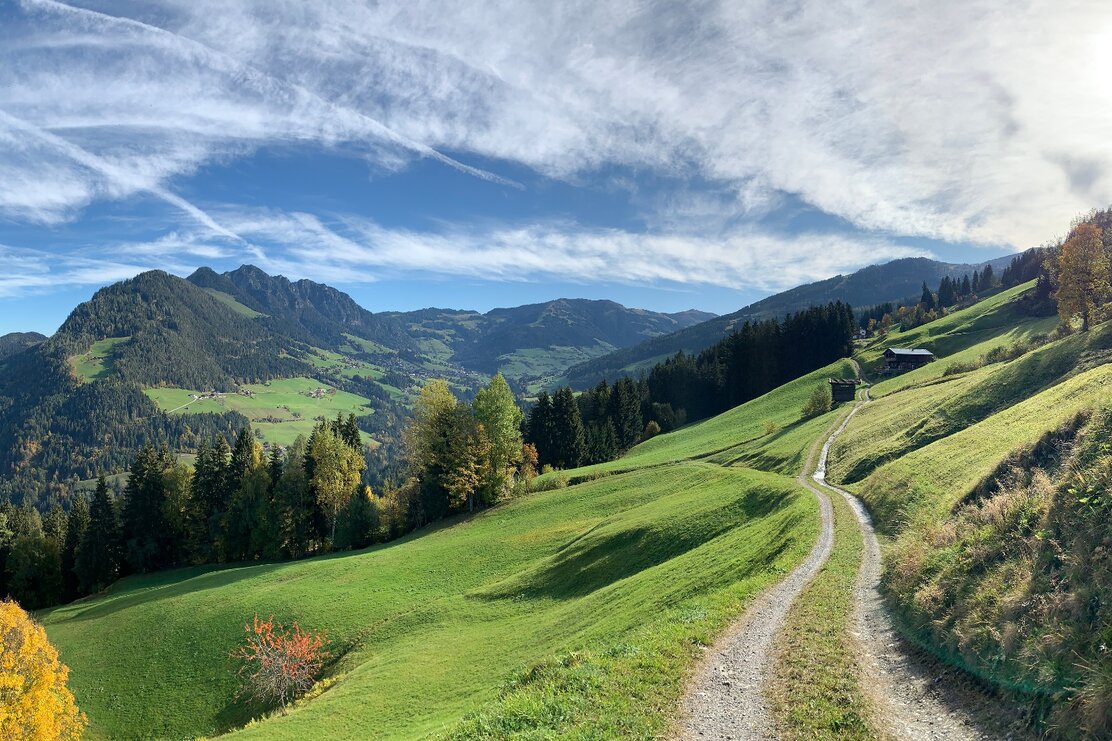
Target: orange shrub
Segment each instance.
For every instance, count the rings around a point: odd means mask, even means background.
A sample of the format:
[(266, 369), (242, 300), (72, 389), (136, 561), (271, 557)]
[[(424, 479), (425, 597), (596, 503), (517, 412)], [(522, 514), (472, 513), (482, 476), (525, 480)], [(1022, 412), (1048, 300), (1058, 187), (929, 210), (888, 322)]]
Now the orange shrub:
[(303, 631), (296, 622), (289, 629), (269, 618), (264, 621), (256, 615), (251, 624), (244, 625), (247, 635), (245, 644), (233, 653), (233, 657), (242, 662), (239, 672), (242, 683), (241, 693), (264, 703), (275, 703), (284, 706), (312, 688), (316, 678), (328, 657), (328, 639), (324, 634)]
[(80, 738), (87, 723), (85, 716), (78, 710), (73, 696), (67, 688), (68, 667), (59, 662), (57, 651), (49, 642), (44, 631), (15, 601), (0, 601), (0, 738), (45, 741)]

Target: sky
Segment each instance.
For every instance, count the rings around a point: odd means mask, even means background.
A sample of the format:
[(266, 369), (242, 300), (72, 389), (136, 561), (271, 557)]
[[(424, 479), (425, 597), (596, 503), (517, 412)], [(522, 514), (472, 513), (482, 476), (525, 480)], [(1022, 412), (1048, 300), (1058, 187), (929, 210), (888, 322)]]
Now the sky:
[(1105, 2), (791, 0), (522, 2), (191, 0), (98, 1), (0, 0), (0, 331), (55, 331), (72, 308), (102, 286), (154, 268), (185, 276), (203, 264), (224, 271), (249, 262), (273, 274), (322, 281), (343, 289), (372, 311), (435, 306), (484, 310), (563, 297), (607, 298), (653, 310), (730, 312), (770, 293), (875, 263), (915, 255), (975, 263), (1057, 239), (1076, 215), (1112, 203), (1112, 8)]

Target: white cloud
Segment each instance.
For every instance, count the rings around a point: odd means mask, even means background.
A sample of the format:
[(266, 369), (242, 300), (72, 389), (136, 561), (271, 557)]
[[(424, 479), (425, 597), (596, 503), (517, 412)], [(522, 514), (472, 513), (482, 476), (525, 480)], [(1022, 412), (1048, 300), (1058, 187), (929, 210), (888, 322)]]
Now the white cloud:
[(10, 299), (30, 294), (51, 292), (63, 287), (101, 285), (129, 278), (150, 268), (140, 264), (70, 255), (62, 256), (42, 251), (17, 248), (0, 244), (0, 263), (5, 267), (0, 273), (0, 299)]
[(185, 273), (214, 257), (229, 262), (251, 262), (268, 271), (333, 283), (354, 284), (407, 275), (468, 277), (508, 281), (618, 282), (647, 285), (690, 284), (775, 291), (869, 264), (925, 253), (887, 240), (809, 233), (788, 238), (755, 228), (736, 229), (724, 236), (709, 237), (692, 234), (649, 235), (614, 229), (584, 229), (562, 222), (513, 227), (501, 225), (453, 225), (438, 233), (386, 228), (367, 218), (348, 216), (324, 222), (315, 215), (259, 210), (221, 213), (218, 217), (245, 240), (245, 246), (221, 247), (200, 233), (181, 232), (153, 242), (117, 245), (114, 250), (117, 254), (140, 255), (150, 261), (178, 265), (174, 272)]
[[(1024, 247), (1057, 234), (1077, 212), (1112, 202), (1112, 52), (1112, 7), (1082, 0), (1029, 0), (1019, 7), (996, 0), (925, 4), (884, 0), (669, 2), (572, 0), (545, 4), (526, 0), (460, 4), (441, 0), (187, 1), (128, 3), (87, 0), (77, 9), (49, 0), (24, 0), (25, 21), (5, 31), (0, 52), (0, 214), (45, 224), (72, 217), (95, 200), (148, 193), (176, 206), (202, 226), (211, 256), (255, 250), (236, 236), (310, 270), (315, 263), (305, 244), (276, 233), (280, 227), (325, 249), (334, 269), (421, 270), (511, 278), (568, 269), (574, 276), (780, 286), (902, 252), (886, 241), (806, 234), (792, 239), (770, 236), (751, 223), (787, 193), (867, 231)], [(309, 217), (230, 220), (220, 207), (184, 200), (166, 183), (211, 161), (277, 142), (338, 147), (395, 170), (414, 157), (431, 157), (486, 178), (439, 153), (458, 151), (516, 162), (557, 178), (580, 179), (612, 164), (710, 182), (713, 193), (677, 193), (641, 203), (651, 234), (641, 235), (554, 223), (527, 227), (462, 225), (439, 234), (385, 231), (364, 220), (327, 230)]]

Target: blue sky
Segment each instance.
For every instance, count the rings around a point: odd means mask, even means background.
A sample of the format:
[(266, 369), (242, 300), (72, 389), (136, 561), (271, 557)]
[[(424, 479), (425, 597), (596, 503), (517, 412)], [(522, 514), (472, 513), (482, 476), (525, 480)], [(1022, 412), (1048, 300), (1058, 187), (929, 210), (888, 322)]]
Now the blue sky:
[(0, 331), (56, 329), (72, 307), (106, 284), (155, 267), (184, 276), (202, 264), (224, 271), (249, 262), (273, 273), (335, 284), (373, 311), (439, 306), (486, 309), (566, 296), (604, 298), (653, 309), (729, 312), (774, 291), (904, 255), (976, 263), (1056, 238), (1076, 214), (1112, 202), (1112, 106), (1102, 105), (1112, 62), (1112, 13), (1094, 3), (1030, 3), (1025, 13), (996, 2), (969, 2), (947, 9), (884, 2), (562, 3), (543, 8), (530, 2), (475, 5), (431, 2), (121, 2), (0, 2)]

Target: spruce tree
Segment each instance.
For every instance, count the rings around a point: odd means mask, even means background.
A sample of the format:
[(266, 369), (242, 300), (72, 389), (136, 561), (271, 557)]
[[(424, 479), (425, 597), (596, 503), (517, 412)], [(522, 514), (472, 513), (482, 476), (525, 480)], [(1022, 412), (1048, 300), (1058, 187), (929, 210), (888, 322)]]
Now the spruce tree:
[(120, 575), (121, 559), (120, 527), (115, 504), (107, 486), (105, 478), (100, 476), (89, 510), (89, 524), (75, 554), (75, 565), (81, 593), (88, 594), (101, 590), (113, 582)]
[(614, 384), (609, 400), (609, 417), (613, 424), (616, 436), (619, 451), (627, 450), (635, 444), (643, 428), (643, 424), (640, 395), (636, 384), (629, 377), (623, 377)]
[(139, 451), (131, 467), (121, 514), (125, 559), (128, 568), (134, 573), (144, 573), (162, 568), (167, 564), (168, 554), (166, 535), (166, 523), (163, 512), (165, 497), (163, 472), (172, 459), (168, 451), (158, 452), (148, 444)]
[(574, 395), (570, 387), (563, 387), (556, 392), (552, 402), (553, 438), (552, 442), (553, 454), (552, 465), (564, 469), (574, 468), (580, 466), (586, 454), (585, 434), (579, 409)]
[(543, 391), (539, 394), (536, 402), (529, 412), (527, 425), (529, 441), (536, 447), (538, 455), (538, 461), (540, 465), (552, 465), (554, 456), (553, 443), (553, 433), (554, 425), (552, 400), (547, 392)]
[(62, 552), (62, 564), (63, 582), (66, 599), (71, 600), (81, 596), (79, 580), (76, 567), (77, 553), (79, 547), (89, 526), (90, 520), (89, 506), (85, 496), (78, 493), (73, 499), (69, 514)]

